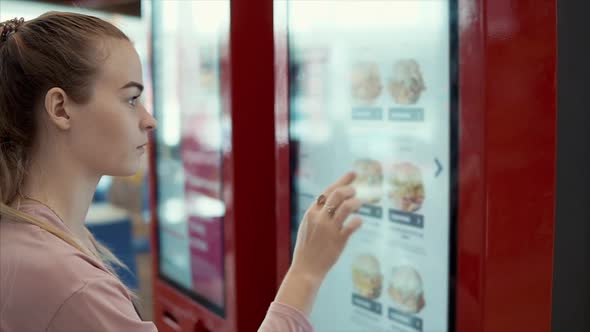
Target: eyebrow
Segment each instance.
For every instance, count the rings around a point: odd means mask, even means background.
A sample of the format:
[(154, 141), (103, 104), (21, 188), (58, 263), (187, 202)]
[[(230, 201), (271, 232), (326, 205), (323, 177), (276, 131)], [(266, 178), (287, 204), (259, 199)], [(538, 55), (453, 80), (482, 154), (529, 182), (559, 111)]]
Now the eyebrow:
[(141, 91), (145, 90), (144, 89), (144, 86), (142, 84), (132, 81), (129, 82), (120, 88), (121, 89), (125, 89), (133, 87), (137, 88)]

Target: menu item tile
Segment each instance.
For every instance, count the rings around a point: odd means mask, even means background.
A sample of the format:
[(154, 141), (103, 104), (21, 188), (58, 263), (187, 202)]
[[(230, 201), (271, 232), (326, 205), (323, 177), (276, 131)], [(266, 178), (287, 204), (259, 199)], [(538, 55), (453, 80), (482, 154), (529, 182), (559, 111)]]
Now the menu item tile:
[(395, 209), (405, 212), (415, 212), (421, 208), (425, 198), (424, 186), (420, 169), (416, 166), (408, 162), (401, 162), (403, 163), (394, 164), (391, 169), (391, 175), (389, 179), (390, 190), (389, 195), (390, 201)]
[(352, 276), (355, 293), (363, 297), (371, 300), (376, 299), (381, 295), (382, 289), (383, 277), (380, 268), (380, 264), (376, 257), (370, 254), (361, 254), (356, 257), (352, 265)]
[(368, 61), (364, 61), (355, 63), (352, 68), (351, 79), (351, 95), (356, 102), (361, 105), (369, 105), (373, 103), (381, 93), (383, 89), (378, 65), (376, 62)]
[(412, 266), (405, 265), (401, 266), (393, 267), (389, 283), (388, 294), (393, 303), (395, 308), (402, 312), (415, 314), (419, 312), (425, 307), (425, 302), (423, 292), (423, 283), (420, 274)]
[(378, 203), (381, 199), (383, 192), (383, 172), (381, 164), (379, 161), (371, 159), (359, 159), (354, 162), (353, 168), (357, 175), (352, 185), (355, 187), (356, 193), (356, 197), (362, 201), (371, 204)]
[(410, 59), (404, 59), (396, 62), (393, 67), (393, 71), (388, 86), (389, 93), (397, 104), (404, 105), (408, 105), (415, 104), (419, 99), (422, 92), (426, 89), (420, 68), (416, 60)]

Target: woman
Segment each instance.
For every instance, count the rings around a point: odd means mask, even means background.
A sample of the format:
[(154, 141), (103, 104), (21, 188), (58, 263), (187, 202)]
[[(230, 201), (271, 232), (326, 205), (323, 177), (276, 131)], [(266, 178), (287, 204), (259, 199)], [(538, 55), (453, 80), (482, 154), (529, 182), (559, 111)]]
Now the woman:
[[(142, 72), (139, 58), (127, 36), (111, 24), (94, 17), (77, 14), (51, 12), (28, 22), (15, 19), (0, 24), (0, 197), (0, 331), (156, 331), (154, 323), (142, 321), (134, 309), (132, 296), (112, 271), (112, 266), (120, 263), (108, 250), (96, 242), (84, 225), (84, 220), (101, 175), (126, 176), (136, 173), (147, 143), (148, 132), (156, 127), (155, 119), (145, 110), (139, 99), (142, 89)], [(361, 205), (350, 185), (356, 175), (347, 174), (324, 192), (309, 209), (301, 225), (292, 265), (259, 331), (312, 331), (307, 316), (311, 310), (315, 295), (325, 275), (338, 258), (350, 236), (362, 223), (357, 217), (345, 225), (344, 220)]]

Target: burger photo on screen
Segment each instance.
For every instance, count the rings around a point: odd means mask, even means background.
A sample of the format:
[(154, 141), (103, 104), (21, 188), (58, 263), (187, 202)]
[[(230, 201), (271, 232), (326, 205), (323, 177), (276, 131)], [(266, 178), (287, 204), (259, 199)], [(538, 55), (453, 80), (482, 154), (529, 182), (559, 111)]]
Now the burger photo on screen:
[(390, 186), (389, 197), (395, 209), (407, 212), (414, 212), (420, 209), (424, 201), (425, 193), (420, 169), (416, 166), (408, 162), (404, 162), (402, 163), (394, 164), (391, 169), (391, 174), (388, 182)]
[(388, 288), (388, 293), (396, 308), (403, 312), (415, 314), (422, 310), (425, 305), (425, 302), (423, 294), (423, 283), (419, 273), (412, 266), (399, 266), (393, 268), (391, 277)]
[(356, 191), (356, 196), (364, 203), (374, 204), (380, 202), (383, 192), (383, 171), (380, 162), (370, 159), (359, 159), (354, 162), (353, 168), (357, 176), (352, 184)]
[(381, 295), (383, 278), (378, 260), (375, 256), (368, 254), (363, 254), (356, 257), (352, 265), (352, 276), (355, 293), (365, 298), (372, 299), (376, 299)]
[(351, 93), (354, 100), (362, 104), (371, 104), (381, 94), (383, 87), (378, 65), (374, 62), (358, 62), (353, 65), (351, 76)]
[(398, 60), (394, 65), (392, 74), (388, 85), (389, 93), (397, 104), (406, 105), (415, 104), (418, 100), (422, 92), (426, 89), (418, 63), (412, 59)]

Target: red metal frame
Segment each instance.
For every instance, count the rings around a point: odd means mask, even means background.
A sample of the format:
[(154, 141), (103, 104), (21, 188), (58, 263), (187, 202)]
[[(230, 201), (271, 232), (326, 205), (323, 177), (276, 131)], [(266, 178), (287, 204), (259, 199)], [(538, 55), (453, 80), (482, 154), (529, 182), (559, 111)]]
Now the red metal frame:
[(234, 191), (235, 223), (233, 229), (235, 233), (235, 259), (236, 273), (235, 284), (228, 286), (236, 289), (236, 293), (238, 332), (256, 331), (265, 316), (266, 310), (275, 295), (276, 252), (275, 191), (274, 91), (273, 52), (273, 1), (232, 0), (231, 17), (232, 121)]
[(473, 1), (460, 1), (460, 106), (460, 181), (457, 308), (457, 331), (550, 331), (553, 251), (556, 144), (556, 1)]
[[(224, 227), (226, 290), (226, 318), (221, 318), (177, 290), (159, 278), (159, 262), (157, 250), (153, 251), (154, 295), (154, 313), (156, 325), (162, 331), (256, 331), (263, 319), (267, 309), (276, 292), (276, 231), (275, 224), (274, 92), (274, 74), (272, 65), (264, 66), (260, 64), (272, 64), (273, 52), (272, 1), (232, 0), (229, 47), (222, 61), (222, 79), (223, 111), (231, 123), (231, 145), (224, 154), (224, 196), (226, 207)], [(152, 216), (152, 243), (158, 245), (157, 192), (152, 190), (151, 198)], [(155, 177), (155, 148), (151, 149), (151, 188), (157, 188)], [(167, 318), (166, 311), (176, 318), (176, 323)]]
[(485, 150), (485, 83), (481, 80), (485, 75), (485, 48), (483, 39), (482, 18), (484, 14), (480, 1), (468, 0), (460, 0), (458, 14), (459, 24), (459, 81), (459, 105), (460, 113), (459, 164), (458, 181), (459, 187), (457, 253), (456, 301), (455, 318), (457, 331), (480, 331), (484, 315), (484, 309), (481, 302), (483, 297), (484, 265), (482, 253), (485, 248), (485, 223), (486, 217), (485, 200), (487, 187), (484, 178), (486, 170), (484, 154)]

